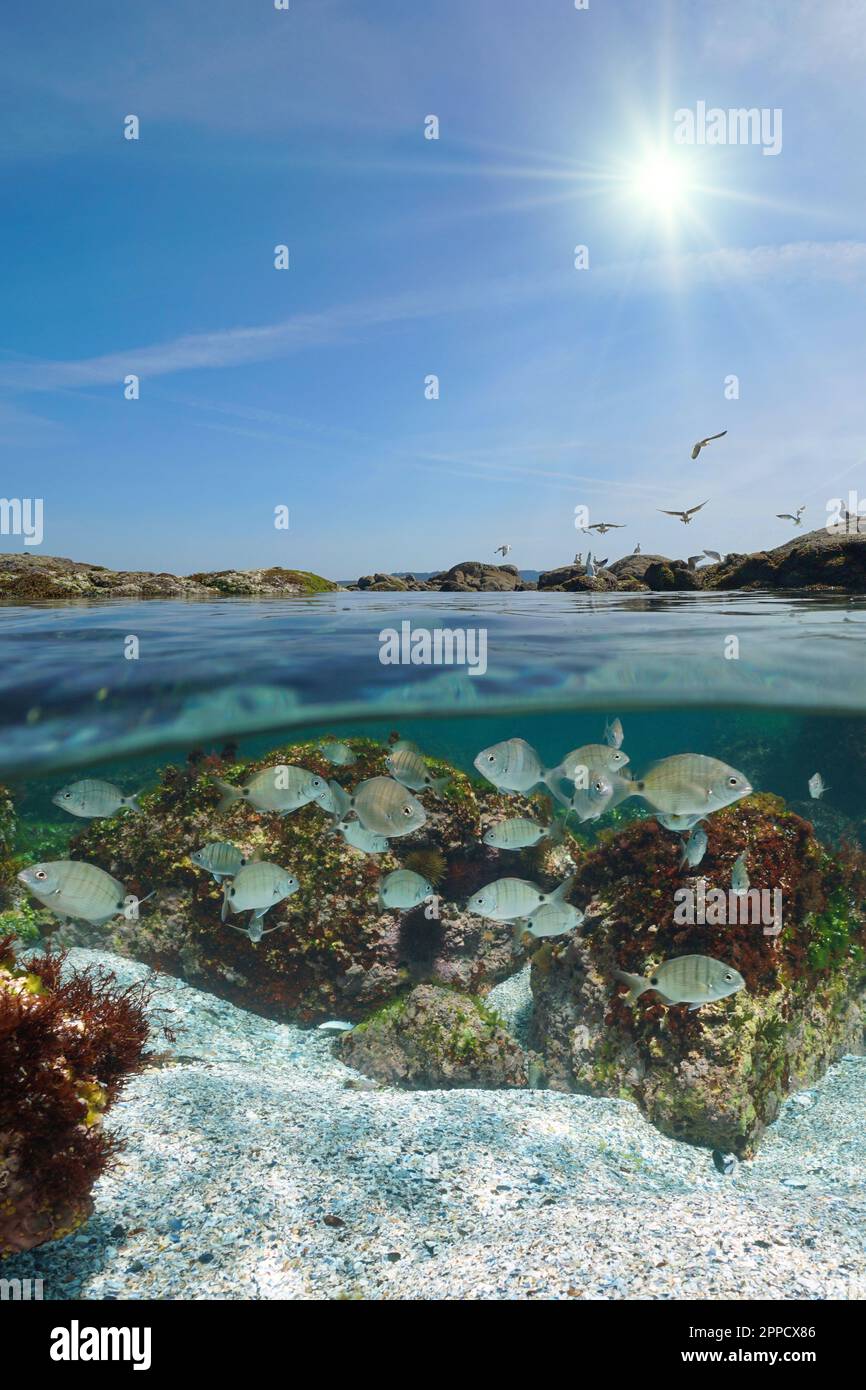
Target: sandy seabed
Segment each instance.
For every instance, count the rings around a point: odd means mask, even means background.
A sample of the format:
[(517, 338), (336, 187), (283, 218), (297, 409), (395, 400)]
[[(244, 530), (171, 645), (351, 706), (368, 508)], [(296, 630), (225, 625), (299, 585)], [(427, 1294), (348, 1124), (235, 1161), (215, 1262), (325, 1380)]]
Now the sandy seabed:
[[(336, 1061), (328, 1034), (271, 1022), (121, 957), (76, 948), (69, 966), (106, 966), (125, 984), (150, 977), (153, 1013), (175, 1029), (174, 1062), (150, 1067), (132, 1080), (107, 1121), (127, 1143), (118, 1165), (96, 1185), (94, 1214), (85, 1228), (69, 1238), (2, 1262), (3, 1278), (42, 1278), (46, 1299), (747, 1299), (866, 1298), (866, 1057), (846, 1057), (814, 1088), (789, 1099), (754, 1161), (740, 1164), (731, 1178), (716, 1174), (709, 1152), (666, 1139), (645, 1122), (634, 1104), (540, 1091), (403, 1091), (376, 1086)], [(492, 1002), (517, 1026), (526, 1019), (526, 974), (494, 991)]]

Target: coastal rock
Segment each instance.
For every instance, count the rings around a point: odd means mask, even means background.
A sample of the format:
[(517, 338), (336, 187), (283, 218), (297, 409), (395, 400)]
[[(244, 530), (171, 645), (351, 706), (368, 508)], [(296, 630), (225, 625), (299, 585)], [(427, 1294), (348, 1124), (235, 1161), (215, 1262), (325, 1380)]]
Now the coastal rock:
[(713, 565), (710, 586), (717, 589), (769, 589), (774, 590), (797, 589), (840, 590), (857, 593), (866, 590), (866, 518), (858, 532), (852, 520), (850, 530), (841, 525), (808, 533), (771, 550), (747, 555), (728, 555), (721, 565)]
[(338, 586), (311, 573), (274, 567), (249, 571), (226, 571), (199, 573), (184, 577), (164, 573), (114, 571), (101, 566), (78, 562), (63, 558), (24, 553), (0, 555), (0, 599), (19, 601), (74, 598), (147, 598), (202, 599), (223, 596), (288, 596), (335, 590)]
[[(412, 834), (391, 840), (387, 853), (370, 857), (348, 846), (320, 806), (310, 804), (287, 816), (264, 813), (239, 800), (225, 814), (217, 811), (220, 795), (213, 778), (240, 783), (261, 767), (290, 762), (352, 787), (367, 777), (384, 774), (387, 749), (363, 738), (350, 740), (358, 761), (349, 769), (333, 769), (315, 743), (291, 745), (242, 766), (213, 757), (163, 769), (159, 787), (138, 797), (143, 810), (89, 823), (71, 842), (69, 854), (105, 868), (139, 897), (155, 892), (136, 922), (120, 919), (109, 927), (92, 929), (76, 924), (55, 932), (63, 945), (99, 945), (136, 958), (271, 1018), (310, 1021), (336, 1017), (358, 1021), (416, 983), (432, 982), (479, 994), (517, 970), (524, 960), (512, 947), (512, 929), (465, 912), (465, 899), (500, 872), (501, 855), (481, 842), (490, 818), (539, 812), (535, 803), (472, 784), (466, 776), (438, 760), (427, 760), (431, 771), (452, 778), (443, 796), (421, 793), (428, 821)], [(257, 946), (219, 919), (223, 892), (208, 874), (192, 865), (188, 855), (213, 840), (230, 840), (245, 852), (290, 869), (301, 882), (299, 892), (270, 911), (264, 925), (275, 928)], [(425, 875), (436, 889), (438, 917), (425, 915), (425, 905), (403, 914), (378, 908), (379, 877), (402, 865)], [(542, 847), (508, 858), (509, 871), (556, 882), (565, 852), (542, 841)], [(39, 924), (56, 929), (56, 920), (42, 912)]]
[[(866, 1021), (866, 857), (852, 848), (833, 856), (816, 841), (811, 825), (771, 796), (754, 796), (707, 818), (708, 851), (694, 878), (679, 869), (681, 840), (649, 819), (603, 839), (579, 865), (571, 899), (587, 909), (581, 933), (544, 943), (532, 958), (531, 981), (534, 998), (533, 1043), (542, 1052), (549, 1083), (553, 1088), (632, 1099), (661, 1131), (677, 1139), (750, 1156), (787, 1095), (814, 1082), (839, 1055), (863, 1050)], [(689, 954), (706, 954), (735, 967), (747, 981), (744, 991), (690, 1013), (684, 1005), (666, 1007), (652, 990), (630, 1005), (615, 978), (615, 969), (646, 976), (663, 960)], [(746, 847), (752, 890), (781, 890), (784, 913), (781, 935), (766, 935), (762, 923), (686, 925), (674, 918), (677, 888), (697, 888), (697, 877), (728, 892), (733, 861)]]
[(537, 587), (539, 591), (580, 592), (603, 592), (619, 588), (616, 578), (609, 569), (600, 569), (594, 577), (589, 577), (586, 573), (584, 564), (580, 566), (568, 565), (550, 571), (542, 572), (539, 576)]
[(697, 591), (706, 587), (702, 569), (690, 569), (686, 561), (656, 561), (646, 567), (643, 574), (643, 584), (653, 591)]
[(356, 586), (359, 590), (380, 592), (385, 591), (490, 592), (528, 591), (535, 588), (534, 583), (522, 579), (516, 567), (512, 565), (498, 565), (475, 561), (466, 561), (453, 566), (448, 570), (434, 573), (424, 580), (420, 580), (409, 574), (401, 576), (378, 573), (360, 577)]
[(497, 1016), (477, 1000), (434, 985), (421, 985), (351, 1031), (339, 1036), (335, 1051), (347, 1065), (377, 1080), (414, 1089), (438, 1089), (464, 1087), (492, 1089), (527, 1086), (527, 1057)]

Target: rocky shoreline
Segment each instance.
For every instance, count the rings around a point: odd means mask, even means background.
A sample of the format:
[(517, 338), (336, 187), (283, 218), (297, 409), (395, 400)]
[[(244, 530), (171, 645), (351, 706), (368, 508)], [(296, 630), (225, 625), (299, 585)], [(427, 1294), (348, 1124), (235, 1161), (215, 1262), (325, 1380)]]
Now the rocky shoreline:
[(274, 566), (252, 570), (225, 570), (178, 576), (165, 572), (117, 571), (98, 565), (29, 553), (0, 555), (0, 598), (14, 601), (86, 598), (165, 598), (190, 600), (223, 597), (284, 597), (346, 590), (372, 593), (429, 592), (580, 592), (787, 591), (866, 592), (866, 530), (857, 533), (841, 526), (809, 532), (771, 550), (748, 554), (730, 553), (721, 562), (701, 564), (657, 554), (628, 554), (587, 577), (584, 565), (569, 564), (541, 572), (537, 581), (523, 578), (517, 567), (467, 560), (424, 578), (378, 572), (362, 576), (353, 584), (341, 585), (313, 573)]

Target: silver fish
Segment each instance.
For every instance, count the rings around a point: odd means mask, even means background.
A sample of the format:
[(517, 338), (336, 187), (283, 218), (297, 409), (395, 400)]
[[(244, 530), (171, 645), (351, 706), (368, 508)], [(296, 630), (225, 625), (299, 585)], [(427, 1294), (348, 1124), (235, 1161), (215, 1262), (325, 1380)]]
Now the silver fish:
[(343, 837), (347, 844), (356, 849), (368, 854), (379, 854), (388, 850), (388, 842), (387, 838), (374, 832), (366, 830), (360, 822), (356, 820), (338, 823), (335, 828)]
[(237, 927), (232, 923), (227, 924), (230, 928), (246, 936), (252, 945), (257, 945), (265, 935), (280, 929), (285, 924), (279, 923), (269, 929), (262, 926), (263, 914), (253, 914), (247, 928)]
[(513, 921), (519, 918), (530, 918), (544, 903), (562, 903), (573, 883), (575, 877), (571, 875), (549, 893), (545, 893), (535, 884), (527, 880), (506, 877), (495, 881), (480, 890), (470, 898), (467, 907), (469, 912), (497, 921)]
[(260, 810), (287, 814), (317, 799), (326, 790), (326, 783), (322, 778), (307, 770), (290, 765), (278, 765), (257, 771), (244, 786), (236, 786), (216, 779), (216, 783), (223, 795), (218, 809), (221, 813), (238, 800), (244, 800)]
[(700, 864), (707, 850), (708, 841), (706, 833), (701, 827), (693, 829), (688, 839), (684, 839), (680, 867), (688, 866), (695, 867)]
[(421, 755), (412, 748), (395, 748), (386, 756), (385, 763), (392, 777), (401, 784), (413, 790), (431, 790), (439, 796), (449, 784), (450, 778), (446, 776), (439, 778), (433, 776), (428, 770)]
[(316, 1031), (331, 1032), (335, 1033), (352, 1031), (355, 1025), (349, 1022), (334, 1020), (330, 1020), (317, 1025)]
[(98, 867), (84, 862), (62, 860), (45, 862), (32, 865), (19, 872), (17, 877), (40, 902), (63, 921), (67, 918), (82, 919), (94, 925), (104, 925), (125, 910), (126, 891), (123, 884)]
[(622, 783), (623, 779), (615, 779), (615, 774), (609, 776), (600, 771), (592, 774), (586, 787), (576, 787), (572, 797), (566, 801), (569, 811), (576, 814), (581, 822), (597, 819), (609, 808), (614, 800), (615, 790), (615, 783)]
[(406, 911), (418, 906), (426, 900), (434, 891), (432, 885), (421, 875), (407, 869), (399, 869), (392, 872), (380, 881), (378, 897), (380, 909), (392, 909)]
[(810, 796), (814, 799), (820, 799), (828, 789), (820, 773), (816, 772), (813, 776), (809, 778), (808, 785)]
[(498, 849), (516, 851), (536, 844), (545, 839), (554, 841), (562, 839), (562, 827), (558, 821), (547, 826), (541, 825), (527, 818), (518, 817), (505, 820), (490, 829), (483, 837), (483, 843)]
[(51, 799), (53, 804), (75, 816), (83, 818), (98, 818), (110, 816), (122, 808), (136, 810), (141, 810), (135, 795), (127, 796), (112, 783), (95, 779), (85, 779), (65, 786), (53, 795)]
[(299, 890), (299, 882), (290, 872), (279, 866), (265, 861), (255, 861), (242, 867), (231, 882), (225, 884), (221, 918), (225, 923), (230, 913), (252, 910), (251, 924), (259, 923), (269, 909)]
[(565, 934), (581, 924), (584, 919), (584, 912), (566, 902), (548, 902), (539, 907), (528, 918), (519, 920), (515, 926), (515, 936), (518, 940), (525, 932), (537, 938), (557, 937)]
[(586, 788), (593, 773), (619, 771), (629, 763), (629, 757), (617, 747), (596, 743), (584, 745), (567, 754), (555, 771), (561, 778), (573, 782), (576, 787)]
[(750, 882), (746, 867), (747, 852), (743, 851), (736, 860), (732, 868), (731, 889), (738, 896), (746, 894), (750, 887)]
[(326, 783), (314, 799), (316, 805), (320, 806), (326, 813), (332, 815), (336, 821), (340, 820), (348, 808), (350, 797), (336, 781), (332, 780)]
[(474, 767), (500, 791), (527, 792), (538, 785), (545, 785), (560, 801), (564, 801), (557, 785), (557, 769), (547, 770), (533, 748), (523, 739), (513, 738), (484, 749), (474, 759)]
[(619, 971), (614, 972), (616, 979), (630, 985), (629, 1002), (633, 1002), (647, 990), (654, 989), (666, 1004), (689, 1003), (691, 1012), (706, 1003), (724, 998), (744, 988), (745, 982), (740, 974), (731, 966), (705, 955), (687, 955), (668, 960), (656, 968), (648, 978)]
[(670, 815), (703, 815), (731, 804), (751, 793), (753, 789), (744, 776), (735, 769), (717, 759), (697, 754), (682, 754), (663, 759), (650, 770), (645, 777), (632, 783), (630, 795), (640, 795), (657, 811)]
[(393, 838), (406, 835), (423, 825), (427, 819), (425, 810), (418, 800), (405, 788), (389, 777), (377, 776), (366, 780), (359, 784), (350, 798), (349, 809), (355, 813), (365, 829)]
[(190, 855), (191, 861), (197, 866), (209, 872), (218, 884), (223, 878), (232, 877), (248, 862), (242, 851), (229, 842), (212, 842)]
[(323, 756), (334, 766), (352, 766), (357, 760), (357, 756), (347, 744), (333, 740), (329, 740), (320, 745), (320, 750)]
[(617, 749), (621, 747), (624, 740), (624, 733), (622, 723), (618, 717), (611, 721), (606, 721), (605, 725), (604, 736), (605, 743), (612, 748)]

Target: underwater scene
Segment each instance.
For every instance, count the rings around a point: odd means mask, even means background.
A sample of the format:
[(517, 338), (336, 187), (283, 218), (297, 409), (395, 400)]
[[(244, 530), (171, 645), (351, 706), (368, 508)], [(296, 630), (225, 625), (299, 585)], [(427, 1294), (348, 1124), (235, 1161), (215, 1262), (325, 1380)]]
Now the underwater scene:
[[(222, 604), (26, 604), (4, 609), (0, 946), (0, 1160), (4, 1173), (0, 1231), (3, 1277), (44, 1281), (45, 1297), (100, 1299), (754, 1299), (863, 1297), (866, 938), (866, 703), (862, 678), (863, 598), (724, 596), (467, 595), (418, 599), (339, 593), (299, 600)], [(474, 633), (485, 671), (416, 662), (458, 633)], [(122, 658), (132, 633), (148, 659)]]

